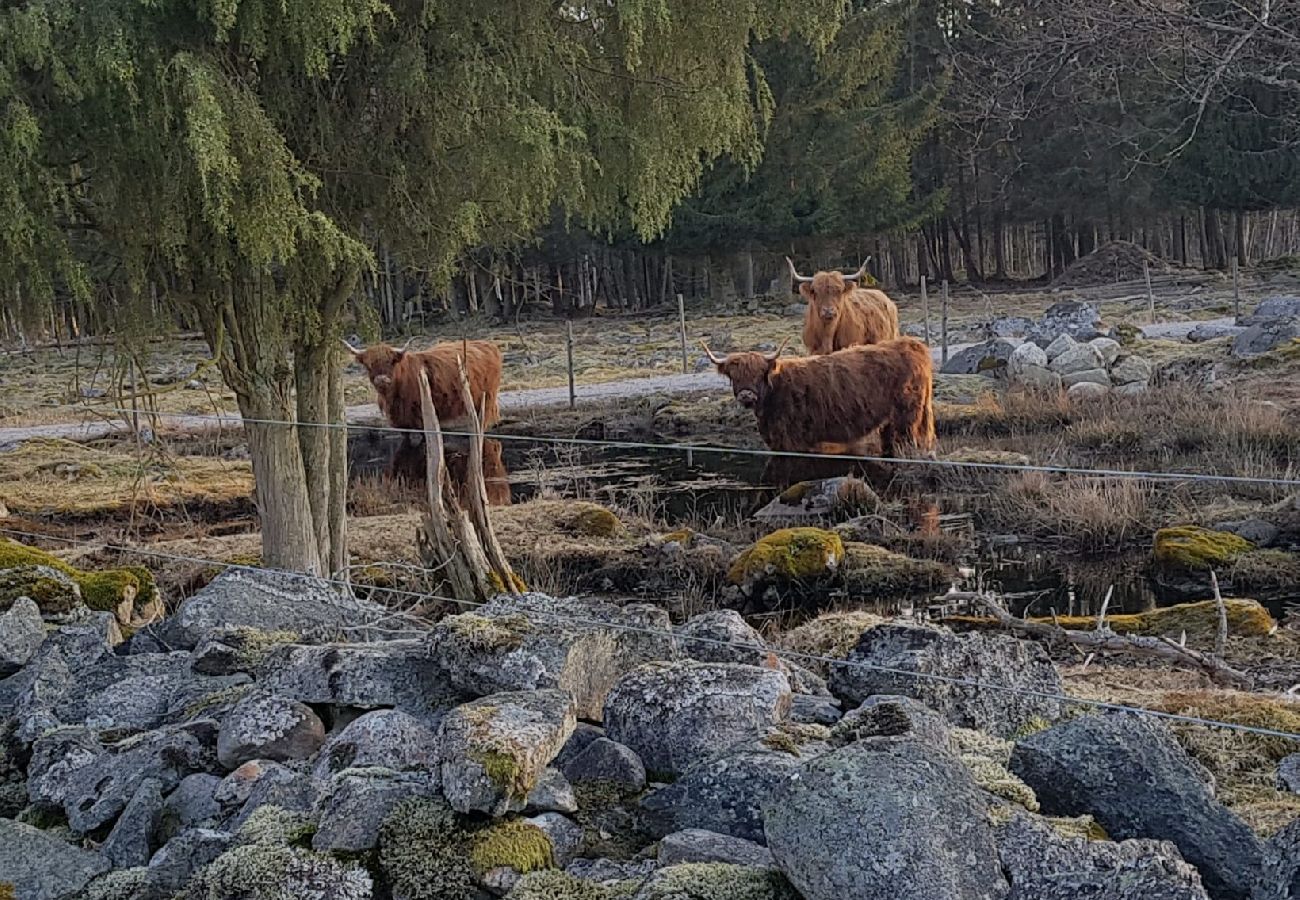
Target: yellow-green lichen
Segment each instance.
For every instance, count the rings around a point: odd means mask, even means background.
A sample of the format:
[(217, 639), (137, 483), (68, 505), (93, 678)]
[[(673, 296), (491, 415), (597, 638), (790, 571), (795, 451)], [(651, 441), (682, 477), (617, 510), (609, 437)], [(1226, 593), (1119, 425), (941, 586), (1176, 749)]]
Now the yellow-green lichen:
[(589, 537), (608, 538), (618, 536), (624, 529), (623, 524), (612, 511), (593, 503), (579, 502), (569, 518), (570, 529), (576, 534)]
[[(1180, 636), (1185, 633), (1192, 640), (1209, 638), (1217, 633), (1219, 622), (1218, 601), (1208, 600), (1159, 608), (1140, 613), (1107, 615), (1105, 624), (1116, 633), (1149, 636)], [(1256, 637), (1271, 634), (1278, 624), (1263, 606), (1253, 599), (1225, 598), (1224, 603), (1230, 635)], [(1077, 616), (1031, 617), (1030, 622), (1058, 625), (1069, 630), (1091, 630), (1096, 628), (1097, 617)], [(955, 628), (976, 629), (1002, 627), (994, 618), (979, 616), (950, 616), (940, 619), (941, 623)]]
[(507, 799), (521, 799), (527, 796), (532, 787), (526, 774), (515, 756), (509, 752), (489, 749), (474, 753), (473, 757), (479, 764), (488, 778)]
[(16, 889), (13, 883), (6, 882), (4, 883), (0, 883), (0, 900), (15, 900), (16, 896)]
[(853, 598), (884, 598), (933, 590), (949, 583), (952, 575), (950, 569), (938, 561), (914, 559), (872, 544), (849, 542), (844, 544), (844, 558), (842, 576), (846, 588)]
[(769, 579), (779, 579), (791, 581), (808, 580), (831, 575), (838, 570), (845, 557), (844, 543), (836, 533), (816, 528), (802, 527), (778, 530), (762, 538), (738, 556), (729, 569), (728, 580), (734, 585), (745, 585)]
[[(860, 611), (846, 611), (825, 613), (777, 637), (775, 643), (779, 648), (804, 657), (823, 657), (833, 659), (844, 659), (858, 643), (863, 633), (883, 623), (884, 619), (876, 614)], [(822, 676), (828, 675), (829, 667), (826, 663), (811, 659), (799, 659), (800, 663), (812, 669)]]
[(481, 877), (493, 869), (505, 867), (520, 873), (526, 873), (554, 867), (554, 848), (548, 835), (535, 825), (519, 820), (510, 820), (493, 825), (475, 834), (470, 845), (470, 859), (475, 872)]
[[(117, 612), (123, 604), (143, 606), (157, 599), (158, 591), (153, 575), (148, 569), (138, 565), (93, 572), (82, 571), (49, 553), (6, 539), (0, 539), (0, 570), (32, 565), (47, 566), (71, 577), (78, 586), (84, 603), (94, 610)], [(129, 617), (118, 616), (125, 623), (129, 622)]]
[(610, 889), (601, 884), (577, 878), (557, 870), (545, 870), (524, 875), (517, 883), (508, 896), (510, 900), (615, 900), (616, 894)]
[(512, 615), (488, 617), (472, 613), (465, 613), (444, 618), (438, 627), (449, 631), (464, 643), (467, 649), (476, 652), (508, 652), (519, 648), (533, 629), (528, 619), (521, 615)]
[(397, 804), (382, 823), (379, 834), (378, 865), (393, 894), (409, 900), (469, 900), (478, 896), (477, 879), (469, 858), (470, 835), (450, 807), (443, 800), (413, 799)]
[(257, 808), (247, 818), (236, 834), (237, 841), (242, 844), (265, 843), (288, 845), (308, 846), (316, 828), (308, 814), (287, 810), (278, 806), (268, 804)]
[(1192, 525), (1182, 525), (1160, 529), (1155, 533), (1153, 555), (1159, 565), (1197, 571), (1201, 571), (1232, 564), (1239, 556), (1255, 548), (1252, 543), (1232, 533), (1216, 531)]
[(1077, 817), (1047, 817), (1046, 822), (1059, 836), (1067, 838), (1082, 838), (1089, 841), (1108, 841), (1110, 838), (1104, 827), (1090, 815), (1085, 814)]
[(973, 754), (963, 754), (959, 757), (975, 781), (982, 789), (992, 794), (1031, 812), (1039, 812), (1039, 805), (1033, 790), (1019, 778), (998, 762), (985, 756)]
[(641, 900), (799, 900), (799, 896), (781, 873), (777, 870), (718, 863), (690, 863), (660, 869), (644, 884), (636, 896)]

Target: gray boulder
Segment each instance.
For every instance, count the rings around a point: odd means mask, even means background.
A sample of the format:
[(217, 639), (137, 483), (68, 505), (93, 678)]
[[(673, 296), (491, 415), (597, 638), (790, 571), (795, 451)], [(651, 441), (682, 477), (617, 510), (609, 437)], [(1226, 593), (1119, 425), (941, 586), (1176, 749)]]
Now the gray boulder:
[(795, 693), (792, 697), (792, 702), (789, 718), (792, 723), (832, 726), (842, 719), (843, 713), (839, 700), (829, 695), (814, 695)]
[(260, 686), (278, 695), (305, 703), (354, 707), (363, 709), (396, 708), (421, 718), (432, 718), (466, 698), (462, 692), (453, 687), (449, 677), (429, 656), (424, 641), (394, 640), (362, 644), (282, 645), (271, 650), (257, 669), (257, 680)]
[(1007, 889), (987, 815), (987, 801), (964, 765), (949, 753), (909, 739), (889, 738), (859, 742), (811, 761), (764, 805), (764, 825), (768, 844), (782, 871), (805, 900), (896, 900), (994, 900), (1005, 896)]
[(983, 331), (988, 338), (1009, 338), (1023, 335), (1035, 325), (1034, 321), (1028, 318), (1020, 316), (1008, 316), (995, 319), (985, 325)]
[(702, 829), (765, 844), (761, 806), (775, 790), (801, 769), (808, 760), (789, 753), (739, 746), (694, 767), (670, 784), (653, 790), (640, 801), (646, 826), (651, 833), (661, 837), (684, 829)]
[(410, 770), (436, 772), (438, 765), (438, 740), (436, 731), (415, 717), (396, 709), (372, 711), (360, 716), (326, 741), (317, 758), (313, 771), (314, 778), (324, 780), (345, 769), (378, 767), (399, 771)]
[(162, 804), (160, 828), (161, 839), (165, 841), (185, 830), (193, 828), (215, 828), (223, 818), (223, 807), (216, 799), (215, 794), (222, 781), (220, 777), (206, 773), (195, 773), (184, 778)]
[(1042, 731), (1016, 744), (1009, 768), (1034, 790), (1045, 815), (1091, 815), (1117, 840), (1140, 838), (1171, 841), (1198, 870), (1213, 897), (1246, 900), (1261, 862), (1261, 844), (1245, 823), (1216, 800), (1202, 773), (1162, 725), (1136, 716), (1086, 715)]
[(1045, 351), (1049, 364), (1062, 354), (1076, 347), (1078, 343), (1069, 334), (1061, 334), (1054, 338), (1044, 345), (1038, 344), (1040, 346), (1045, 346)]
[(644, 789), (647, 783), (646, 770), (640, 758), (627, 746), (605, 738), (598, 738), (567, 762), (563, 770), (565, 777), (573, 784), (599, 782), (616, 786), (622, 793), (635, 794)]
[(78, 891), (93, 879), (109, 870), (110, 864), (101, 855), (80, 849), (43, 831), (10, 819), (0, 819), (0, 883), (13, 885), (14, 896), (20, 900), (60, 900)]
[(1106, 367), (1106, 362), (1101, 352), (1091, 344), (1076, 344), (1058, 355), (1050, 363), (1050, 369), (1058, 373), (1065, 379), (1072, 375), (1079, 373), (1099, 370), (1105, 373)]
[(280, 783), (292, 780), (297, 774), (279, 763), (265, 760), (253, 760), (243, 764), (225, 776), (215, 788), (212, 797), (225, 811), (238, 810), (247, 802), (261, 782)]
[(676, 629), (682, 654), (697, 661), (735, 663), (758, 665), (764, 661), (768, 652), (767, 644), (755, 630), (734, 610), (719, 610), (704, 613), (694, 617)]
[(46, 637), (44, 622), (37, 604), (28, 597), (19, 597), (0, 617), (0, 678), (6, 678), (21, 669), (31, 659)]
[(1300, 793), (1300, 753), (1295, 753), (1287, 756), (1280, 761), (1278, 771), (1278, 786), (1279, 790), (1295, 793)]
[(225, 626), (206, 633), (196, 646), (191, 655), (193, 672), (209, 675), (253, 674), (272, 648), (278, 645), (297, 642), (300, 636), (297, 632), (268, 632), (241, 626)]
[(1055, 720), (1061, 714), (1059, 701), (1021, 691), (1062, 694), (1060, 678), (1048, 655), (1039, 645), (1000, 634), (955, 634), (948, 630), (923, 625), (885, 624), (864, 632), (845, 663), (833, 666), (830, 682), (832, 691), (847, 705), (856, 706), (875, 694), (909, 696), (945, 717), (951, 724), (980, 730), (1007, 738), (1035, 719)]
[(1122, 348), (1119, 342), (1110, 338), (1102, 337), (1089, 340), (1089, 345), (1096, 349), (1101, 355), (1106, 367), (1113, 366), (1121, 354)]
[(1048, 309), (1035, 326), (1026, 333), (1026, 338), (1046, 347), (1062, 335), (1067, 335), (1077, 341), (1089, 341), (1102, 335), (1099, 329), (1100, 315), (1096, 308), (1079, 301), (1063, 301), (1055, 304)]
[(391, 612), (381, 606), (344, 595), (334, 584), (310, 576), (260, 569), (233, 567), (226, 569), (203, 588), (182, 602), (176, 613), (164, 621), (158, 636), (170, 647), (191, 650), (209, 633), (227, 627), (244, 627), (264, 632), (288, 631), (329, 635), (344, 631), (367, 637), (367, 627), (391, 618)]
[(1085, 403), (1103, 399), (1111, 393), (1110, 385), (1092, 381), (1080, 381), (1070, 385), (1066, 395), (1068, 400), (1072, 402)]
[(1133, 839), (1119, 843), (1060, 836), (1045, 821), (1021, 812), (996, 829), (1001, 862), (1012, 888), (1009, 900), (1166, 900), (1209, 900), (1197, 871), (1183, 860), (1173, 843)]
[(351, 770), (335, 775), (319, 800), (317, 811), (318, 825), (311, 842), (314, 850), (348, 853), (358, 853), (377, 847), (380, 828), (384, 820), (397, 804), (408, 799), (434, 796), (436, 788), (429, 779), (407, 774), (386, 773), (381, 770)]
[(544, 770), (538, 781), (526, 799), (525, 812), (531, 814), (554, 812), (569, 814), (577, 812), (579, 808), (573, 786), (558, 769), (552, 767)]
[(1246, 329), (1242, 326), (1219, 323), (1201, 323), (1187, 333), (1187, 341), (1194, 343), (1200, 343), (1227, 337), (1235, 337)]
[(1276, 296), (1264, 299), (1256, 307), (1252, 313), (1239, 319), (1238, 324), (1248, 326), (1279, 319), (1295, 319), (1300, 318), (1300, 297), (1294, 296)]
[(1240, 359), (1258, 356), (1290, 343), (1300, 336), (1300, 318), (1268, 320), (1248, 327), (1233, 340), (1232, 355)]
[(219, 857), (234, 845), (234, 836), (226, 832), (209, 829), (191, 829), (178, 834), (157, 851), (149, 862), (149, 881), (157, 889), (167, 895), (183, 889), (195, 873)]
[[(224, 828), (235, 833), (260, 809), (268, 806), (295, 813), (311, 814), (316, 808), (319, 794), (317, 784), (308, 775), (280, 766), (266, 772), (254, 782), (238, 812), (226, 822)], [(275, 763), (266, 763), (268, 767)]]
[(311, 708), (301, 703), (264, 691), (255, 691), (242, 698), (222, 721), (217, 746), (218, 760), (223, 767), (232, 770), (245, 762), (257, 759), (280, 761), (307, 759), (319, 749), (324, 741), (324, 724)]
[(133, 737), (110, 748), (88, 765), (76, 770), (69, 780), (63, 806), (73, 833), (86, 834), (108, 824), (122, 812), (147, 779), (157, 779), (164, 793), (173, 790), (186, 775), (215, 769), (216, 725), (209, 721), (201, 721), (181, 726), (170, 726)]
[(436, 625), (429, 639), (429, 653), (458, 687), (473, 695), (552, 688), (567, 690), (574, 696), (579, 717), (598, 720), (608, 691), (620, 676), (642, 662), (675, 656), (673, 638), (630, 631), (626, 628), (671, 632), (667, 611), (643, 603), (621, 607), (601, 601), (528, 594), (521, 597), (498, 598), (470, 613), (447, 617)]
[(833, 746), (842, 746), (868, 738), (907, 736), (939, 749), (950, 749), (950, 728), (942, 716), (912, 698), (900, 696), (877, 695), (867, 698), (862, 705), (846, 714), (832, 729), (831, 742)]
[(452, 808), (462, 813), (481, 811), (497, 816), (522, 809), (546, 767), (559, 752), (576, 725), (574, 698), (561, 689), (496, 694), (454, 709), (444, 719), (440, 729), (441, 777), (444, 794)]
[(1117, 385), (1136, 384), (1147, 385), (1152, 377), (1154, 368), (1148, 360), (1136, 355), (1129, 355), (1120, 359), (1112, 368), (1110, 374), (1111, 381)]
[(660, 842), (657, 857), (661, 867), (689, 863), (718, 863), (765, 868), (776, 868), (776, 861), (768, 848), (757, 843), (728, 835), (697, 829), (688, 829), (665, 836)]
[(591, 743), (600, 738), (605, 737), (605, 732), (602, 727), (586, 722), (579, 721), (564, 746), (554, 760), (554, 766), (561, 771), (575, 756), (581, 752)]
[(1300, 819), (1285, 827), (1264, 844), (1261, 871), (1252, 895), (1252, 900), (1300, 900)]
[(583, 828), (564, 815), (554, 812), (549, 812), (522, 820), (541, 830), (550, 840), (553, 850), (553, 861), (557, 867), (562, 868), (566, 866), (576, 858), (582, 847), (584, 836)]
[(1044, 367), (1025, 367), (1015, 377), (1014, 381), (1022, 387), (1050, 394), (1057, 392), (1062, 388), (1062, 380), (1060, 375)]
[(993, 374), (997, 371), (1005, 369), (1016, 345), (1008, 341), (1000, 339), (993, 339), (970, 346), (951, 356), (941, 368), (941, 373), (958, 375)]
[(1014, 380), (1018, 380), (1027, 369), (1047, 369), (1050, 361), (1045, 350), (1036, 344), (1026, 341), (1015, 348), (1011, 353), (1008, 359), (1008, 374)]
[(159, 841), (159, 828), (163, 804), (163, 799), (159, 781), (147, 778), (130, 800), (100, 849), (101, 854), (116, 868), (129, 868), (143, 866), (149, 862), (154, 848)]
[(27, 787), (29, 800), (35, 805), (48, 809), (61, 808), (74, 789), (73, 785), (78, 773), (99, 761), (106, 751), (94, 733), (83, 727), (67, 727), (52, 730), (35, 741), (27, 769)]
[(1256, 548), (1267, 548), (1273, 546), (1277, 541), (1280, 535), (1280, 529), (1272, 523), (1261, 519), (1245, 519), (1245, 520), (1222, 522), (1212, 525), (1213, 530), (1229, 532), (1250, 541)]
[(96, 613), (85, 623), (60, 627), (46, 638), (22, 670), (0, 682), (0, 715), (13, 716), (19, 720), (17, 737), (29, 744), (48, 729), (59, 724), (52, 708), (74, 684), (76, 673), (92, 666), (112, 652), (111, 638), (116, 628), (116, 621), (111, 613)]
[(787, 719), (791, 702), (790, 683), (783, 673), (771, 669), (723, 663), (691, 662), (648, 663), (626, 674), (608, 694), (603, 718), (608, 737), (631, 748), (651, 772), (676, 774), (742, 740), (761, 736), (769, 727)]

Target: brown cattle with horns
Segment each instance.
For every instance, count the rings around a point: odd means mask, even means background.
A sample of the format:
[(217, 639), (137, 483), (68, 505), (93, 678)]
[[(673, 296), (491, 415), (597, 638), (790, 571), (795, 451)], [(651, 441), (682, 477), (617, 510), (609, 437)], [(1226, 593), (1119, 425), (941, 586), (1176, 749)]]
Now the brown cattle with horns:
[(812, 276), (800, 275), (791, 260), (787, 257), (793, 281), (807, 303), (802, 338), (808, 353), (812, 355), (824, 355), (853, 346), (882, 343), (900, 337), (897, 305), (882, 291), (859, 287), (857, 283), (866, 272), (866, 262), (856, 273), (846, 274), (835, 271), (820, 271)]
[(493, 342), (474, 341), (440, 343), (421, 351), (398, 349), (383, 343), (361, 350), (343, 342), (357, 362), (362, 365), (377, 393), (379, 409), (394, 428), (420, 430), (423, 426), (419, 372), (427, 372), (435, 410), (441, 424), (465, 419), (467, 415), (462, 399), (458, 359), (464, 356), (472, 401), (483, 414), (483, 429), (489, 428), (499, 420), (498, 398), (503, 360), (501, 352)]
[(717, 356), (704, 344), (704, 349), (721, 374), (730, 379), (736, 399), (755, 412), (760, 435), (770, 449), (791, 452), (863, 453), (864, 441), (879, 428), (882, 455), (896, 457), (899, 445), (929, 454), (935, 445), (931, 353), (926, 344), (910, 336), (878, 344), (855, 347), (823, 356), (777, 359), (785, 344), (772, 354), (753, 351)]

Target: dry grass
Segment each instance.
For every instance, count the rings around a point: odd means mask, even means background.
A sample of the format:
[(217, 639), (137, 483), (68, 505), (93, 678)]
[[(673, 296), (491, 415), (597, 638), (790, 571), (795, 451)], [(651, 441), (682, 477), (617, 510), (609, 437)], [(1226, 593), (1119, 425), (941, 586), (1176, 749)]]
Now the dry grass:
[(990, 498), (986, 517), (1000, 526), (1060, 544), (1074, 551), (1086, 554), (1098, 554), (1117, 551), (1149, 538), (1152, 533), (1156, 492), (1152, 485), (1129, 479), (1056, 478), (1037, 471), (1010, 476), (1004, 490)]

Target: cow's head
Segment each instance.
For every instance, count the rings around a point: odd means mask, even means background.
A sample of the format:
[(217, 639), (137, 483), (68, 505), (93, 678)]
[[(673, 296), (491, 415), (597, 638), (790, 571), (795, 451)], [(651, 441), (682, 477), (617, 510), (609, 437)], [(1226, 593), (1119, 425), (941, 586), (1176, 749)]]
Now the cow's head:
[(754, 408), (762, 403), (770, 387), (770, 376), (775, 373), (779, 365), (777, 360), (789, 340), (783, 342), (774, 352), (747, 351), (717, 356), (704, 341), (700, 342), (708, 357), (720, 373), (730, 380), (735, 398), (746, 408)]
[(787, 256), (787, 260), (793, 281), (801, 295), (813, 308), (820, 319), (826, 323), (834, 322), (839, 316), (844, 295), (857, 287), (857, 283), (866, 272), (870, 256), (855, 273), (848, 274), (835, 271), (819, 271), (813, 276), (804, 276), (799, 274), (792, 261)]
[(378, 390), (386, 390), (392, 386), (396, 368), (406, 353), (410, 343), (400, 349), (381, 343), (363, 350), (354, 347), (344, 340), (343, 344), (356, 361), (365, 369), (372, 384)]

